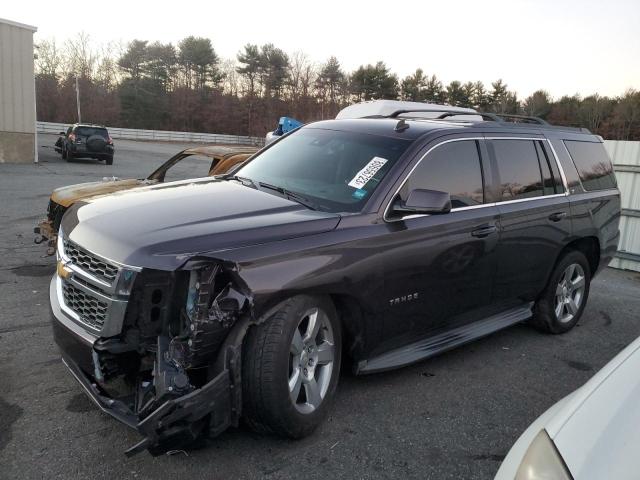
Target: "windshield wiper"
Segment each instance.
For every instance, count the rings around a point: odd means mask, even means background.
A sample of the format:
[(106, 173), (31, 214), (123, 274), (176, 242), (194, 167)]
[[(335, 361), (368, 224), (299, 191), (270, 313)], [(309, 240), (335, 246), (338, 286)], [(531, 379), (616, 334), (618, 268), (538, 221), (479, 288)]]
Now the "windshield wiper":
[(273, 185), (263, 182), (258, 182), (258, 185), (261, 187), (273, 190), (278, 192), (284, 196), (288, 199), (295, 201), (300, 204), (312, 210), (317, 210), (317, 206), (307, 198), (295, 192), (293, 192), (282, 187)]
[(224, 178), (227, 180), (234, 180), (238, 181), (244, 185), (245, 186), (249, 186), (255, 189), (259, 189), (258, 188), (256, 184), (253, 180), (249, 178), (236, 175), (235, 175)]

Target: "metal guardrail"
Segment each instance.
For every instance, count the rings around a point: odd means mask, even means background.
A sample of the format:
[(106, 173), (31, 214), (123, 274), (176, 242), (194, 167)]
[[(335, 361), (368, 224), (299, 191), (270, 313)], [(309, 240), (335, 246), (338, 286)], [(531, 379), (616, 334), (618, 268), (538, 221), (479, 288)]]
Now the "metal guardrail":
[[(263, 146), (265, 139), (257, 137), (204, 133), (185, 132), (154, 130), (129, 129), (114, 127), (107, 127), (112, 138), (117, 139), (139, 140), (146, 141), (169, 141), (191, 143), (242, 145)], [(56, 134), (67, 129), (70, 124), (43, 122), (36, 122), (36, 128), (38, 133), (45, 133)]]

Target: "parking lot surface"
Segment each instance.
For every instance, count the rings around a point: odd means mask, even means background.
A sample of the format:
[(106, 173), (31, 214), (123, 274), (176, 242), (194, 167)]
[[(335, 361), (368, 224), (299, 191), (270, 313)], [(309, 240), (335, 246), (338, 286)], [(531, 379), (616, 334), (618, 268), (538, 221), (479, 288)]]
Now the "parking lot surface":
[(48, 315), (48, 284), (55, 267), (54, 257), (44, 257), (45, 246), (33, 244), (33, 226), (44, 216), (50, 191), (59, 186), (101, 179), (105, 176), (143, 177), (185, 145), (116, 140), (116, 155), (113, 167), (91, 159), (65, 162), (53, 151), (54, 135), (40, 135), (39, 140), (40, 165), (0, 165), (0, 447), (0, 479), (63, 478), (271, 478), (275, 479), (384, 478), (491, 479), (509, 448), (529, 423), (555, 402), (582, 384), (640, 333), (640, 274), (607, 269), (594, 281), (585, 314), (575, 330), (560, 336), (544, 335), (525, 325), (516, 326), (438, 357), (394, 372), (361, 377), (342, 374), (336, 401), (326, 422), (312, 437), (297, 442), (255, 434), (244, 428), (232, 429), (197, 450), (154, 458), (144, 453), (128, 460), (122, 452), (140, 439), (136, 433), (98, 410), (87, 398), (63, 366), (52, 340)]

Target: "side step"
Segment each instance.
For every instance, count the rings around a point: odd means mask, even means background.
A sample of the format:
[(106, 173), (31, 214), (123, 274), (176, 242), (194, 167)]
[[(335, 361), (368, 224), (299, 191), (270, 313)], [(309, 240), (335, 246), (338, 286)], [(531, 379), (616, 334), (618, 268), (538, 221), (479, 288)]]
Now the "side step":
[(359, 363), (356, 374), (366, 374), (379, 372), (405, 366), (420, 361), (490, 334), (528, 319), (532, 316), (532, 309), (533, 303), (529, 303), (486, 318), (439, 334), (389, 352)]

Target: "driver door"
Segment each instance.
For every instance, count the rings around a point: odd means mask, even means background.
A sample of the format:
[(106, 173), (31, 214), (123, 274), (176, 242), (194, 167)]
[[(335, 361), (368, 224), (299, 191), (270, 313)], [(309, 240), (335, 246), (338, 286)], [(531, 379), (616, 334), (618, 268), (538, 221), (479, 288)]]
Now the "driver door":
[(453, 206), (450, 213), (443, 214), (399, 216), (388, 210), (386, 216), (388, 232), (385, 242), (388, 248), (385, 254), (384, 290), (387, 298), (383, 333), (385, 340), (384, 350), (388, 350), (483, 317), (480, 312), (488, 307), (491, 299), (493, 277), (496, 267), (496, 247), (498, 240), (498, 209), (491, 203), (485, 202), (484, 178), (489, 178), (487, 169), (483, 167), (484, 140), (468, 139), (458, 139), (440, 144), (434, 148), (418, 163), (407, 177), (397, 195), (404, 201), (412, 189), (425, 189), (449, 192)]

